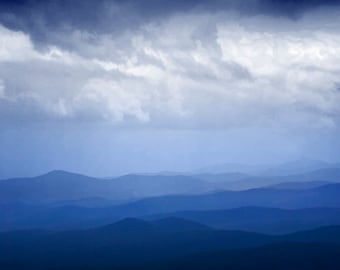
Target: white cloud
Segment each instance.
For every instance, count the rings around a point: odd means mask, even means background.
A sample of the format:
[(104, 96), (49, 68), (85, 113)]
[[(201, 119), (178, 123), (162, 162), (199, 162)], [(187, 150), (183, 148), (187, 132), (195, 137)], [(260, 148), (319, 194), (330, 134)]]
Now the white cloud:
[(283, 73), (287, 71), (289, 67), (299, 68), (308, 67), (320, 68), (328, 71), (339, 70), (340, 46), (339, 48), (340, 34), (329, 34), (316, 31), (310, 32), (308, 36), (302, 31), (287, 32), (283, 33), (253, 31), (251, 32), (240, 26), (220, 25), (218, 28), (218, 42), (222, 50), (223, 60), (228, 61), (234, 61), (248, 68), (256, 75), (273, 75), (277, 73)]
[[(143, 25), (134, 32), (124, 32), (120, 36), (91, 34), (76, 30), (69, 37), (74, 43), (75, 49), (71, 51), (51, 45), (42, 50), (37, 50), (27, 34), (0, 27), (0, 75), (6, 85), (6, 94), (19, 104), (26, 98), (34, 108), (39, 108), (48, 114), (63, 118), (89, 117), (111, 122), (125, 123), (134, 119), (145, 125), (164, 125), (184, 127), (220, 127), (260, 125), (335, 127), (339, 117), (340, 91), (340, 33), (332, 27), (327, 28), (312, 24), (313, 13), (297, 21), (264, 17), (241, 18), (234, 14), (216, 13), (196, 14), (181, 14), (165, 19), (158, 23)], [(340, 19), (334, 15), (329, 21)]]
[(0, 25), (0, 62), (9, 61), (24, 61), (29, 59), (35, 56), (35, 53), (29, 36), (25, 33), (12, 31)]
[(144, 91), (139, 91), (133, 87), (129, 89), (124, 89), (123, 85), (119, 84), (113, 80), (104, 80), (99, 78), (97, 79), (90, 79), (79, 92), (75, 95), (75, 107), (77, 107), (81, 110), (92, 110), (98, 113), (99, 112), (101, 116), (110, 121), (123, 121), (125, 116), (132, 116), (141, 121), (149, 121), (149, 114), (143, 110), (143, 101), (148, 99)]
[(4, 83), (2, 79), (0, 79), (0, 98), (4, 98), (5, 96), (5, 87)]

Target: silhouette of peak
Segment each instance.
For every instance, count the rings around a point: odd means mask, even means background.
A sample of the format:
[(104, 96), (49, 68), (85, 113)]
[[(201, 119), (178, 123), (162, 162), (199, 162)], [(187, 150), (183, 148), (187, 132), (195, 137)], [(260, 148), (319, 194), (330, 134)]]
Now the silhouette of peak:
[(73, 178), (92, 178), (81, 174), (70, 172), (62, 170), (53, 170), (45, 174), (39, 176), (36, 178), (42, 178), (55, 179), (60, 178), (64, 179)]
[(205, 225), (192, 221), (180, 218), (172, 217), (162, 219), (158, 220), (152, 222), (158, 230), (164, 231), (175, 232), (193, 231), (210, 230), (211, 228)]
[(42, 175), (46, 176), (50, 176), (63, 175), (61, 176), (67, 175), (71, 175), (75, 174), (67, 171), (61, 170), (53, 170), (45, 174)]
[(123, 219), (118, 221), (112, 224), (107, 225), (103, 227), (102, 228), (102, 229), (120, 232), (118, 231), (139, 233), (145, 231), (149, 231), (152, 229), (152, 225), (148, 222), (140, 219), (134, 218), (125, 218)]
[(100, 229), (104, 229), (105, 231), (120, 232), (136, 233), (151, 232), (151, 231), (156, 232), (183, 232), (194, 231), (211, 230), (208, 226), (192, 221), (180, 218), (171, 217), (148, 222), (147, 221), (135, 218), (126, 218), (118, 221), (112, 224), (99, 228)]

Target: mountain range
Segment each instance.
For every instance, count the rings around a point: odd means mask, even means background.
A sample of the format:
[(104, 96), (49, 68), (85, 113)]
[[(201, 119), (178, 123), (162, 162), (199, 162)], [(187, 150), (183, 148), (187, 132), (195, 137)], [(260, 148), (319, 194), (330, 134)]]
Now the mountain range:
[(30, 270), (69, 269), (238, 269), (340, 269), (340, 168), (335, 164), (300, 161), (265, 169), (260, 172), (240, 171), (211, 171), (187, 173), (130, 174), (117, 177), (99, 178), (61, 171), (53, 171), (37, 177), (0, 180), (0, 269), (26, 269)]
[[(41, 231), (21, 231), (0, 233), (0, 269), (135, 269), (173, 269), (174, 265), (180, 266), (180, 269), (187, 269), (182, 265), (187, 265), (191, 269), (200, 269), (204, 265), (213, 265), (209, 269), (223, 269), (222, 266), (233, 264), (235, 269), (248, 269), (252, 263), (264, 266), (268, 269), (267, 260), (277, 265), (286, 255), (289, 259), (282, 265), (291, 269), (297, 266), (301, 269), (312, 269), (313, 263), (317, 263), (319, 268), (331, 266), (323, 269), (335, 269), (340, 266), (340, 226), (331, 226), (279, 236), (273, 236), (250, 232), (215, 230), (199, 223), (176, 218), (169, 218), (148, 222), (143, 220), (128, 218), (106, 226), (85, 230), (57, 232)], [(242, 256), (249, 258), (247, 268), (241, 260)], [(280, 254), (280, 250), (285, 250), (284, 254)], [(262, 258), (259, 262), (259, 252)], [(300, 256), (303, 252), (306, 256)], [(250, 251), (252, 255), (247, 255)]]
[(325, 168), (297, 175), (275, 176), (253, 176), (242, 173), (208, 174), (180, 175), (139, 175), (135, 174), (127, 175), (111, 179), (106, 179), (91, 177), (63, 171), (54, 171), (40, 176), (29, 178), (18, 178), (3, 180), (0, 181), (0, 204), (17, 202), (39, 204), (46, 204), (68, 202), (72, 202), (81, 205), (90, 206), (90, 201), (103, 205), (120, 203), (149, 197), (153, 197), (169, 195), (188, 195), (209, 193), (213, 192), (231, 190), (244, 190), (263, 187), (267, 187), (284, 183), (301, 183), (299, 187), (311, 185), (306, 182), (332, 183), (340, 181), (340, 168)]
[[(230, 228), (277, 233), (309, 228), (315, 226), (338, 224), (339, 220), (340, 196), (340, 184), (334, 183), (306, 189), (288, 189), (266, 188), (253, 189), (242, 191), (227, 191), (196, 195), (175, 195), (146, 198), (131, 202), (108, 206), (86, 207), (77, 205), (33, 204), (14, 203), (2, 204), (0, 208), (4, 218), (0, 220), (0, 229), (4, 230), (41, 228), (56, 229), (87, 228), (112, 222), (125, 217), (139, 217), (155, 215), (178, 216), (198, 221), (211, 226), (230, 229)], [(193, 215), (201, 219), (189, 218)], [(186, 215), (180, 216), (183, 211)]]

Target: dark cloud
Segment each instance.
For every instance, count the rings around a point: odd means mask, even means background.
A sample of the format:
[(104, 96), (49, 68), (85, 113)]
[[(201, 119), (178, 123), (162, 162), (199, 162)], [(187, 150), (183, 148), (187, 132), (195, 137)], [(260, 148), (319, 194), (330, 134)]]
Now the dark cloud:
[(339, 6), (340, 2), (339, 0), (263, 0), (258, 2), (258, 11), (259, 11), (265, 14), (280, 15), (286, 16), (294, 18), (298, 17), (302, 13), (309, 10), (317, 8), (326, 7)]
[(338, 1), (294, 0), (228, 0), (184, 0), (180, 1), (136, 0), (96, 1), (76, 0), (70, 1), (14, 0), (0, 2), (0, 149), (0, 176), (31, 175), (58, 168), (98, 175), (154, 170), (185, 170), (216, 162), (265, 162), (272, 160), (298, 158), (302, 155), (332, 160), (339, 159), (340, 49), (339, 15)]
[(292, 18), (296, 18), (304, 12), (311, 9), (339, 5), (340, 0), (250, 0), (246, 1), (232, 0), (183, 0), (173, 1), (151, 0), (137, 1), (139, 0), (117, 0), (113, 1), (103, 0), (94, 1), (90, 0), (54, 0), (50, 1), (36, 0), (11, 0), (9, 1), (0, 1), (0, 23), (10, 28), (30, 33), (33, 39), (38, 42), (43, 42), (50, 39), (50, 31), (66, 31), (74, 28), (98, 33), (111, 32), (109, 33), (118, 32), (125, 29), (132, 29), (146, 22), (164, 18), (178, 12), (197, 11), (234, 11), (246, 15), (252, 15), (261, 14), (277, 16), (284, 16)]

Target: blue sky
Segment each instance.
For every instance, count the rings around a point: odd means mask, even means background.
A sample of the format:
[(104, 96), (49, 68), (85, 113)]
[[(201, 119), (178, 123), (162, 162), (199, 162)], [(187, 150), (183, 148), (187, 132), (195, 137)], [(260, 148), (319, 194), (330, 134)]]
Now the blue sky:
[(340, 10), (339, 1), (260, 1), (160, 1), (154, 0), (138, 1), (0, 1), (0, 142), (0, 177), (7, 177), (38, 174), (54, 169), (63, 169), (100, 176), (140, 171), (191, 170), (211, 164), (225, 162), (258, 163), (277, 163), (303, 157), (333, 161), (340, 160), (339, 142), (340, 84)]

